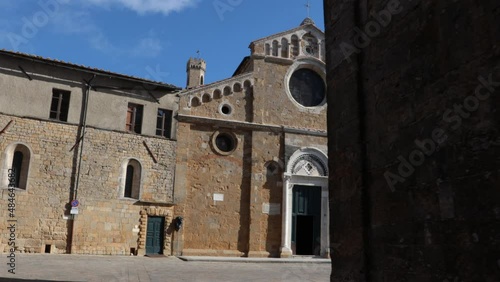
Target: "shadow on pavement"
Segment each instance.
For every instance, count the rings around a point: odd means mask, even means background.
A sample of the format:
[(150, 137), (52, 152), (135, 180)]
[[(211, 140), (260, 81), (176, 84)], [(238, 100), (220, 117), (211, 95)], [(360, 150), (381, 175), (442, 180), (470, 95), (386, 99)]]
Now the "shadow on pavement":
[[(40, 280), (28, 279), (24, 279), (6, 278), (1, 278), (0, 276), (0, 282), (59, 282), (62, 280)], [(69, 281), (67, 282), (72, 282), (70, 281)], [(74, 282), (76, 282), (75, 280)]]

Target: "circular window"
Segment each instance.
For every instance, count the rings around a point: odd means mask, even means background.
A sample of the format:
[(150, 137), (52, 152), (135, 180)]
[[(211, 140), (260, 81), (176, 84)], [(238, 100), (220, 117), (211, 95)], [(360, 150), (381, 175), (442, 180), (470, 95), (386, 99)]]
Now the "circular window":
[(212, 140), (213, 146), (215, 150), (219, 153), (223, 155), (227, 155), (231, 153), (235, 150), (237, 143), (236, 139), (232, 134), (225, 132), (216, 132)]
[(230, 105), (226, 104), (225, 104), (221, 106), (220, 111), (222, 114), (226, 115), (230, 115), (232, 112), (232, 107)]
[(289, 82), (289, 89), (291, 94), (295, 101), (296, 101), (303, 106), (308, 107), (314, 107), (320, 105), (324, 101), (325, 97), (325, 84), (323, 78), (319, 74), (312, 70), (307, 68), (302, 68), (295, 71), (291, 76)]

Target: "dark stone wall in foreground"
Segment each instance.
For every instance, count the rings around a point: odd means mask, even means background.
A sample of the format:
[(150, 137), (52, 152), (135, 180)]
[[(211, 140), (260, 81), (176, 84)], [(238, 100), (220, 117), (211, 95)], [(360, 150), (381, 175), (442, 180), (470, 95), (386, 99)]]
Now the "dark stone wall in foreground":
[(408, 0), (375, 1), (371, 0), (324, 0), (327, 53), (328, 112), (330, 183), (332, 281), (438, 281), (443, 282), (500, 281), (500, 0), (460, 0), (456, 1)]

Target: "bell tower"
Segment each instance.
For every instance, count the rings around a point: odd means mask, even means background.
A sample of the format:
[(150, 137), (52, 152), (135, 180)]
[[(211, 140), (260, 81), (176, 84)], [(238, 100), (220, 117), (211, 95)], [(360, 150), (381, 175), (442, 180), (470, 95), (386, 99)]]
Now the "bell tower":
[(206, 67), (206, 63), (203, 59), (199, 58), (190, 58), (187, 63), (187, 83), (186, 88), (188, 89), (193, 88), (200, 85), (204, 85)]

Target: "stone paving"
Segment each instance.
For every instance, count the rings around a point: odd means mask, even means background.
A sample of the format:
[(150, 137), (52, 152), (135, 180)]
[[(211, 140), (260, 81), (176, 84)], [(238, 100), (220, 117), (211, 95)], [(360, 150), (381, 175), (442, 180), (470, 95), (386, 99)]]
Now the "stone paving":
[(157, 258), (143, 257), (111, 256), (60, 255), (48, 254), (16, 254), (15, 274), (8, 273), (7, 254), (1, 254), (0, 281), (19, 282), (44, 281), (104, 281), (108, 282), (121, 281), (134, 281), (147, 282), (164, 281), (168, 282), (173, 281), (312, 281), (329, 281), (331, 266), (327, 263), (301, 263), (251, 262), (183, 261), (175, 257), (161, 257)]

